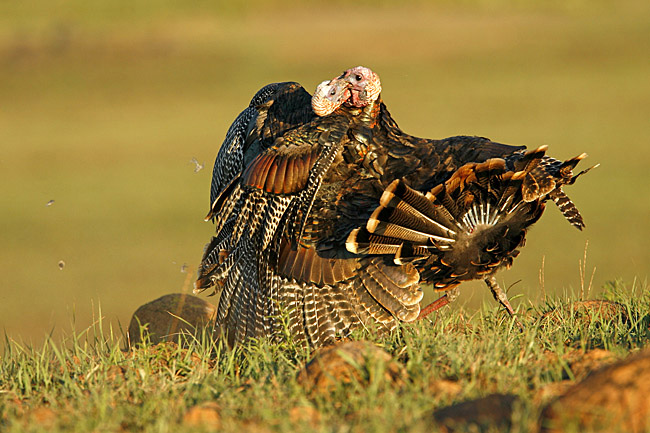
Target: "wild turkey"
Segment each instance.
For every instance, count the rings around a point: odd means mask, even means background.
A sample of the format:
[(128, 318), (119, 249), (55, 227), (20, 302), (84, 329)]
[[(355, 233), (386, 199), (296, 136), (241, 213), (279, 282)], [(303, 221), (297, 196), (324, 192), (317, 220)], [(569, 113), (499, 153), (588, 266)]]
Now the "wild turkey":
[(541, 216), (546, 198), (554, 199), (572, 223), (581, 229), (582, 218), (560, 188), (575, 181), (571, 171), (582, 156), (563, 162), (544, 156), (545, 147), (526, 152), (523, 147), (503, 145), (478, 137), (453, 137), (442, 140), (419, 139), (401, 131), (378, 95), (381, 89), (377, 75), (366, 68), (352, 68), (328, 84), (340, 91), (334, 93), (348, 96), (346, 103), (333, 111), (319, 110), (323, 117), (278, 135), (273, 146), (261, 151), (212, 203), (218, 232), (206, 248), (196, 287), (199, 291), (217, 284), (222, 288), (218, 317), (231, 342), (284, 332), (315, 347), (369, 323), (386, 330), (394, 328), (399, 320), (410, 322), (420, 316), (421, 284), (433, 284), (437, 290), (448, 290), (469, 279), (483, 278), (511, 315), (513, 310), (492, 275), (497, 268), (511, 263), (524, 239), (526, 228)]
[[(433, 192), (447, 191), (443, 203), (438, 196), (436, 205), (448, 206), (446, 210), (472, 233), (469, 239), (463, 237), (462, 231), (455, 233), (461, 227), (448, 227), (459, 239), (448, 238), (447, 246), (441, 245), (442, 251), (428, 245), (429, 254), (434, 254), (425, 262), (436, 268), (422, 273), (422, 263), (417, 265), (422, 281), (433, 285), (436, 290), (452, 291), (461, 281), (483, 278), (497, 301), (514, 317), (514, 312), (504, 291), (499, 287), (493, 274), (501, 266), (509, 267), (519, 252), (516, 248), (524, 245), (525, 229), (541, 217), (546, 199), (552, 199), (569, 222), (581, 231), (584, 226), (582, 217), (573, 203), (562, 190), (562, 186), (574, 183), (577, 177), (587, 172), (590, 168), (573, 177), (572, 170), (586, 153), (564, 162), (544, 155), (546, 146), (527, 152), (524, 146), (507, 146), (477, 137), (453, 137), (442, 140), (431, 140), (414, 137), (401, 131), (382, 101), (378, 100), (379, 109), (373, 121), (372, 140), (363, 147), (367, 158), (374, 158), (384, 170), (381, 174), (382, 184), (395, 178), (382, 197), (382, 204), (368, 220), (367, 230), (355, 230), (348, 240), (348, 250), (356, 250), (354, 237), (360, 233), (362, 237), (373, 233), (373, 242), (379, 242), (377, 235), (388, 227), (388, 233), (396, 237), (392, 242), (406, 241), (405, 249), (413, 239), (400, 239), (404, 231), (417, 230), (397, 218), (409, 218), (411, 224), (416, 224), (413, 220), (423, 216), (405, 215), (399, 210), (387, 221), (380, 221), (391, 213), (384, 204), (397, 191), (401, 192), (410, 187), (418, 192), (432, 191), (426, 195), (431, 201)], [(362, 94), (367, 86), (374, 87), (379, 76), (367, 68), (357, 67), (348, 70), (341, 76), (353, 85), (352, 95)], [(510, 213), (498, 223), (482, 212), (495, 214), (494, 199), (500, 194), (511, 203), (521, 202), (527, 204), (520, 209), (504, 207), (501, 212), (509, 210), (529, 219), (516, 228), (518, 235), (513, 235), (515, 220)], [(452, 297), (444, 297), (421, 310), (421, 317), (453, 300), (457, 294), (454, 290)], [(494, 251), (484, 244), (489, 236), (499, 236), (511, 245), (502, 245)], [(376, 149), (391, 148), (385, 160)], [(472, 226), (489, 226), (497, 223), (495, 228), (474, 230)], [(506, 189), (502, 180), (516, 174)], [(468, 263), (472, 256), (475, 263), (490, 263), (484, 266), (476, 266)], [(504, 223), (511, 233), (507, 236), (499, 231), (504, 229)], [(472, 164), (462, 165), (469, 162), (487, 162), (480, 165)], [(487, 248), (490, 254), (480, 253), (482, 248)], [(420, 263), (425, 257), (411, 258)], [(495, 157), (502, 157), (504, 161), (490, 160)], [(461, 244), (467, 244), (471, 249), (460, 248)], [(481, 183), (476, 184), (477, 175)], [(455, 225), (453, 219), (448, 223)]]
[[(194, 292), (199, 292), (215, 285), (222, 291), (217, 312), (217, 322), (227, 329), (231, 340), (236, 341), (269, 333), (269, 314), (277, 315), (276, 295), (268, 292), (278, 285), (271, 282), (273, 275), (269, 274), (269, 256), (274, 250), (267, 248), (283, 215), (299, 190), (301, 197), (307, 197), (319, 183), (318, 168), (324, 173), (347, 130), (346, 112), (319, 118), (314, 112), (332, 111), (349, 98), (348, 84), (337, 86), (324, 82), (319, 85), (313, 99), (296, 83), (282, 83), (269, 85), (259, 91), (247, 109), (240, 114), (229, 131), (215, 162), (211, 195), (212, 206), (206, 220), (216, 217), (216, 234), (206, 246)], [(243, 169), (252, 157), (264, 155), (267, 149), (284, 155), (283, 177), (279, 182), (250, 186), (255, 179), (268, 180)], [(220, 167), (235, 167), (226, 174), (216, 173)], [(257, 95), (265, 95), (263, 101)], [(277, 175), (276, 167), (271, 172)]]

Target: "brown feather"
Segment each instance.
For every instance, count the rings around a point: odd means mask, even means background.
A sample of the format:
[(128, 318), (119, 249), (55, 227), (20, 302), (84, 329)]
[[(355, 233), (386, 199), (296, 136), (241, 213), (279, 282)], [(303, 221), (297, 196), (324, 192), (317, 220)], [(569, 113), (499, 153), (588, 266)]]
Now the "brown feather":
[(274, 182), (273, 192), (277, 194), (283, 193), (287, 190), (290, 190), (290, 186), (288, 189), (285, 189), (287, 185), (285, 181), (287, 171), (288, 161), (290, 159), (285, 157), (280, 159), (280, 160), (277, 164), (277, 169)]
[(280, 159), (276, 156), (272, 158), (271, 163), (268, 168), (266, 172), (265, 179), (263, 180), (264, 184), (264, 190), (268, 192), (274, 192), (275, 186), (276, 176), (278, 168), (278, 159)]

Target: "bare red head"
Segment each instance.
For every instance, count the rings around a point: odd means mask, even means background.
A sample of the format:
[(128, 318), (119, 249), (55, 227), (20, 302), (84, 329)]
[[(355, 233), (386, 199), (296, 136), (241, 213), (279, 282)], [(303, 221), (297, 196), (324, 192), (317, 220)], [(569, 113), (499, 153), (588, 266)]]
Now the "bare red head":
[(353, 107), (362, 108), (375, 101), (379, 96), (381, 92), (381, 83), (378, 75), (368, 68), (362, 66), (358, 66), (345, 71), (339, 76), (329, 81), (322, 82), (317, 88), (312, 98), (312, 107), (315, 113), (320, 116), (325, 116), (330, 114), (342, 105), (345, 104)]
[(362, 66), (357, 66), (346, 70), (341, 77), (351, 85), (351, 98), (346, 102), (350, 105), (357, 107), (363, 107), (376, 100), (379, 96), (382, 90), (380, 80), (378, 75), (370, 69)]

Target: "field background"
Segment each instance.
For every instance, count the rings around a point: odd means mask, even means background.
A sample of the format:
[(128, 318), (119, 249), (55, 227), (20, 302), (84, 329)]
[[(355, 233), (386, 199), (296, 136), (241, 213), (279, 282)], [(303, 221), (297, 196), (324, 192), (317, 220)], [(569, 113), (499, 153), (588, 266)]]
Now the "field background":
[[(571, 227), (552, 206), (530, 233), (528, 244), (512, 269), (497, 276), (506, 287), (518, 281), (509, 295), (523, 294), (514, 305), (541, 300), (540, 268), (544, 259), (544, 289), (548, 295), (580, 290), (579, 264), (588, 240), (587, 281), (594, 270), (592, 296), (610, 280), (646, 281), (650, 267), (650, 191), (650, 4), (646, 1), (551, 1), (539, 6), (527, 1), (480, 0), (424, 2), (290, 2), (253, 0), (237, 5), (222, 1), (69, 1), (0, 1), (0, 178), (2, 185), (0, 221), (0, 326), (9, 337), (39, 344), (47, 334), (88, 327), (99, 309), (108, 322), (126, 327), (133, 311), (141, 304), (167, 293), (188, 290), (204, 245), (212, 234), (212, 225), (201, 221), (207, 210), (211, 165), (228, 126), (259, 88), (270, 82), (297, 80), (309, 90), (347, 68), (362, 64), (380, 73), (384, 89), (383, 98), (404, 130), (416, 135), (439, 138), (461, 134), (483, 135), (501, 142), (534, 146), (549, 144), (551, 155), (565, 159), (587, 151), (586, 164), (602, 164), (567, 190), (585, 217), (587, 228), (582, 234)], [(459, 305), (479, 306), (490, 295), (481, 283), (463, 285)], [(206, 166), (195, 174), (192, 157)]]

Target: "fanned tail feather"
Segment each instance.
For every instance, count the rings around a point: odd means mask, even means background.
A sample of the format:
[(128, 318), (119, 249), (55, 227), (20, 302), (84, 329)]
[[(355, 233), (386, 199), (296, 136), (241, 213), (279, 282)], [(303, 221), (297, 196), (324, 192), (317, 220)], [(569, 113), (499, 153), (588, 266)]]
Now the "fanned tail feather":
[(403, 272), (392, 272), (398, 275), (406, 274), (411, 277), (406, 279), (397, 277), (403, 281), (395, 281), (394, 276), (390, 272), (390, 267), (383, 263), (381, 259), (375, 258), (369, 262), (360, 276), (361, 282), (371, 296), (381, 305), (401, 320), (407, 322), (415, 320), (419, 314), (420, 310), (419, 303), (423, 296), (423, 293), (419, 287), (419, 275), (412, 265), (405, 265)]
[(351, 232), (346, 241), (346, 249), (350, 252), (356, 254), (380, 255), (387, 254), (395, 254), (404, 242), (404, 240), (378, 235), (371, 233), (365, 228), (357, 228)]
[[(585, 171), (574, 176), (571, 171), (585, 155), (562, 162), (545, 156), (546, 145), (533, 150), (519, 152), (505, 159), (494, 158), (481, 163), (470, 163), (461, 167), (445, 182), (437, 185), (425, 194), (412, 189), (403, 180), (396, 180), (387, 187), (366, 225), (353, 230), (347, 238), (346, 247), (350, 253), (374, 256), (389, 256), (396, 265), (411, 264), (417, 268), (423, 281), (433, 283), (438, 290), (448, 290), (462, 281), (486, 277), (501, 266), (509, 266), (518, 253), (517, 247), (523, 245), (527, 228), (538, 220), (543, 213), (545, 200), (552, 199), (572, 225), (580, 228), (585, 225), (576, 207), (561, 189), (562, 185), (570, 184)], [(393, 312), (399, 310), (393, 300), (382, 293), (374, 294), (375, 286), (368, 282), (368, 290), (383, 305), (388, 305)]]

